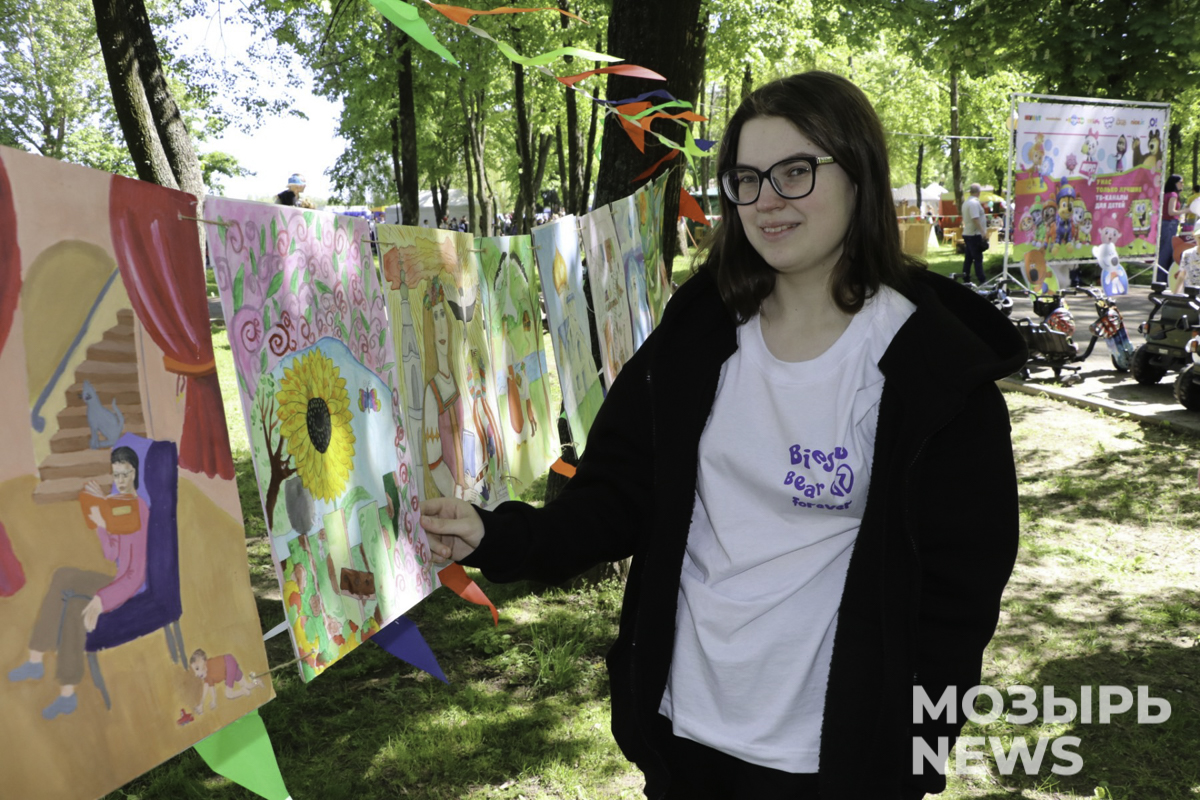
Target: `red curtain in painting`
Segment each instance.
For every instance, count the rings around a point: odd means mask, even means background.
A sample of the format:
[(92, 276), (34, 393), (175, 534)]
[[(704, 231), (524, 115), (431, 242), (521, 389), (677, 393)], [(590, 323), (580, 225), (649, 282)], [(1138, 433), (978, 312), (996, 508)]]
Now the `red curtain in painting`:
[[(11, 189), (3, 159), (0, 157), (0, 353), (4, 350), (19, 298), (21, 283), (21, 264), (17, 236), (15, 207)], [(12, 596), (25, 585), (25, 576), (21, 564), (13, 550), (4, 525), (0, 521), (0, 597)]]
[(21, 266), (16, 227), (15, 208), (10, 184), (4, 162), (0, 158), (0, 352), (4, 348), (18, 302), (21, 284)]
[(211, 340), (205, 283), (196, 223), (180, 217), (195, 217), (196, 201), (191, 195), (115, 175), (110, 188), (110, 224), (113, 244), (122, 278), (138, 319), (163, 352), (166, 369), (186, 379), (185, 419), (179, 445), (179, 464), (184, 469), (232, 480), (234, 472)]

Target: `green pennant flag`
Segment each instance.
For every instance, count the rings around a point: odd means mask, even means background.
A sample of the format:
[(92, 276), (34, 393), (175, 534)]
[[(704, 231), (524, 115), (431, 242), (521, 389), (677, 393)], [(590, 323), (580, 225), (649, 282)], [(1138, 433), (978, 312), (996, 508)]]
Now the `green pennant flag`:
[(416, 8), (400, 0), (370, 0), (371, 4), (385, 17), (416, 42), (455, 65), (459, 64), (452, 55), (434, 36), (425, 21), (421, 19)]
[(284, 784), (268, 734), (259, 713), (255, 710), (194, 745), (196, 751), (213, 771), (268, 800), (290, 800), (290, 795)]

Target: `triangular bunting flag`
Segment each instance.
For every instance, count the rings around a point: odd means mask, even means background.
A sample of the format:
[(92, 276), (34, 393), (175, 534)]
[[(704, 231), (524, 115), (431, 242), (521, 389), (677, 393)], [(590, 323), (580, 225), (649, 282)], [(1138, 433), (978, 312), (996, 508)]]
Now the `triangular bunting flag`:
[(508, 14), (541, 11), (557, 11), (564, 15), (586, 23), (583, 18), (566, 10), (554, 8), (524, 8), (504, 7), (488, 10), (477, 10), (464, 7), (429, 2), (430, 5), (448, 18), (464, 26), (468, 25), (473, 17), (477, 15), (485, 15)]
[(394, 656), (432, 675), (445, 683), (449, 683), (436, 658), (414, 623), (404, 615), (374, 634), (370, 640), (380, 646)]
[(290, 796), (284, 784), (268, 733), (258, 711), (254, 710), (194, 745), (194, 749), (214, 772), (268, 800), (290, 800)]
[[(595, 69), (569, 76), (561, 76), (556, 79), (568, 86), (572, 86), (577, 82), (589, 76), (600, 74), (617, 74), (629, 77), (641, 78), (653, 80), (665, 80), (665, 77), (656, 72), (636, 65), (626, 64), (621, 64), (612, 66)], [(616, 103), (633, 102), (658, 93), (652, 92), (640, 97)], [(674, 99), (669, 93), (660, 92), (670, 98)]]
[(681, 188), (680, 192), (679, 211), (679, 216), (689, 218), (702, 225), (709, 225), (701, 207), (693, 197)]
[(420, 17), (416, 8), (400, 0), (370, 0), (371, 4), (385, 17), (416, 42), (454, 64), (459, 64), (452, 55), (433, 35), (428, 26)]
[(496, 608), (483, 591), (466, 573), (461, 565), (454, 563), (438, 571), (438, 580), (466, 601), (489, 608), (493, 617), (494, 625), (498, 626), (498, 612)]

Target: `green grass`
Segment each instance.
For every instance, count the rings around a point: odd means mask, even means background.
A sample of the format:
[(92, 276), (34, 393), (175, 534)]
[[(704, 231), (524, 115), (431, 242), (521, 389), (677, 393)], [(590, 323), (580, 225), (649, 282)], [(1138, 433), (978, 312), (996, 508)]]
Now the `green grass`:
[[(966, 736), (997, 737), (1007, 745), (1015, 737), (1077, 735), (1084, 769), (1070, 777), (1051, 772), (1058, 759), (1048, 752), (1038, 773), (1003, 775), (989, 753), (981, 776), (951, 776), (944, 800), (1070, 800), (1103, 796), (1117, 800), (1190, 800), (1200, 794), (1200, 597), (1196, 566), (1200, 559), (1200, 495), (1195, 486), (1198, 442), (1182, 433), (1074, 408), (1040, 397), (1008, 393), (1021, 502), (1021, 548), (1002, 606), (998, 631), (985, 653), (982, 683), (999, 689), (1020, 684), (1079, 700), (1081, 685), (1149, 686), (1151, 695), (1170, 699), (1174, 713), (1164, 725), (1138, 725), (1132, 714), (1111, 723), (967, 724)], [(615, 581), (568, 591), (524, 583), (497, 586), (476, 578), (501, 611), (500, 627), (493, 627), (489, 613), (440, 590), (410, 612), (451, 680), (448, 686), (367, 644), (306, 687), (290, 667), (274, 673), (277, 699), (260, 709), (288, 786), (295, 800), (423, 798), (604, 800), (641, 797), (641, 773), (624, 760), (611, 738), (604, 653), (615, 635), (622, 587)], [(263, 630), (283, 620), (256, 489), (234, 391), (223, 383), (247, 530), (247, 548)], [(240, 800), (254, 796), (216, 776), (189, 750), (124, 787), (109, 798)], [(266, 643), (271, 664), (283, 664), (293, 657), (286, 636)], [(224, 381), (233, 367), (223, 332), (216, 331), (218, 367)]]

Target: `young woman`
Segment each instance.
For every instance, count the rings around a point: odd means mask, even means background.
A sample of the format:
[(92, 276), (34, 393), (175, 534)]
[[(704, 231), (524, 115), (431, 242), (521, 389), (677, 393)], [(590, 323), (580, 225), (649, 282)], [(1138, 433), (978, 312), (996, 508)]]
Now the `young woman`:
[(1163, 209), (1160, 232), (1160, 241), (1157, 259), (1158, 268), (1156, 280), (1166, 282), (1174, 261), (1173, 240), (1179, 229), (1181, 217), (1186, 213), (1186, 209), (1181, 206), (1180, 195), (1182, 188), (1182, 175), (1174, 174), (1169, 176), (1164, 187)]
[(633, 556), (617, 640), (608, 656), (614, 735), (627, 756), (645, 772), (648, 798), (792, 798), (910, 800), (945, 787), (934, 766), (913, 769), (914, 737), (946, 753), (960, 727), (942, 717), (913, 724), (913, 696), (918, 685), (936, 702), (947, 686), (975, 687), (1017, 549), (1017, 492), (1006, 405), (994, 382), (1023, 365), (1026, 353), (1012, 325), (985, 300), (902, 255), (891, 197), (884, 130), (865, 96), (849, 80), (812, 71), (777, 81), (752, 92), (730, 120), (719, 154), (722, 217), (701, 268), (673, 297), (659, 326), (619, 374), (598, 415), (577, 473), (560, 497), (541, 510), (510, 502), (489, 513), (452, 499), (427, 501), (423, 519), (435, 555), (482, 568), (488, 579), (561, 581), (597, 563)]

